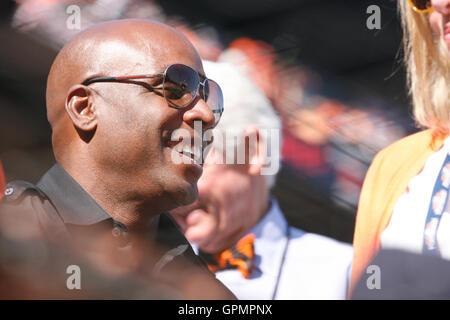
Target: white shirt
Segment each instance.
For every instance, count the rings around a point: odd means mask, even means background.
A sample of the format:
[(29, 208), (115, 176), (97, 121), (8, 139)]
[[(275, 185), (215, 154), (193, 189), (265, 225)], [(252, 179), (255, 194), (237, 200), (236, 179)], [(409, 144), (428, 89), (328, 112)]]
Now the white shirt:
[[(447, 155), (450, 151), (450, 137), (444, 141), (443, 147), (428, 158), (421, 172), (410, 180), (407, 188), (395, 204), (391, 218), (388, 225), (381, 235), (381, 248), (399, 249), (416, 253), (423, 253), (423, 249), (424, 229), (428, 213), (431, 196), (440, 171)], [(437, 233), (437, 246), (443, 259), (450, 259), (450, 213), (443, 212)]]
[[(248, 232), (255, 234), (254, 248), (255, 252), (255, 268), (249, 279), (245, 279), (239, 270), (225, 270), (216, 272), (216, 277), (232, 291), (238, 299), (247, 299), (264, 300), (273, 298), (278, 299), (345, 299), (347, 294), (347, 290), (353, 253), (352, 246), (320, 235), (309, 233), (293, 227), (288, 227), (287, 222), (282, 213), (276, 200), (272, 199), (271, 207), (269, 211), (261, 221)], [(289, 231), (290, 236), (288, 241), (287, 235)]]

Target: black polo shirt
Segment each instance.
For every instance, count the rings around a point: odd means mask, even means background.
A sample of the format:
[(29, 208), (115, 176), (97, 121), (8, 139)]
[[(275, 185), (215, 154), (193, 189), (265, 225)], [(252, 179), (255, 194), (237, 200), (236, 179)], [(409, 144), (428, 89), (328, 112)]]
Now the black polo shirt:
[[(129, 231), (125, 225), (115, 220), (99, 206), (96, 202), (59, 164), (55, 164), (40, 180), (36, 185), (22, 181), (17, 181), (7, 184), (4, 197), (0, 206), (0, 211), (8, 212), (15, 211), (14, 215), (25, 215), (25, 219), (31, 225), (39, 227), (46, 237), (54, 241), (69, 241), (74, 238), (81, 239), (90, 239), (91, 235), (110, 230), (111, 237), (120, 249), (129, 245)], [(160, 247), (164, 248), (161, 257), (154, 266), (154, 271), (157, 273), (166, 268), (174, 261), (178, 263), (188, 262), (209, 276), (215, 277), (208, 269), (205, 263), (197, 256), (173, 219), (168, 213), (163, 213), (156, 219), (157, 227), (156, 234), (148, 235), (149, 246), (156, 244)], [(223, 285), (224, 291), (229, 292)], [(230, 293), (230, 298), (234, 297)]]

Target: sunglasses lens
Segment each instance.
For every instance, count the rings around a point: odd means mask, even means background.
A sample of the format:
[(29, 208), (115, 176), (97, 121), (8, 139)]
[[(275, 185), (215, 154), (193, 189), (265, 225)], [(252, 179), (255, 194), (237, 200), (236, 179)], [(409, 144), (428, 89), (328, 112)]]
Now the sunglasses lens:
[(427, 10), (431, 8), (431, 0), (411, 0), (411, 2), (414, 7), (417, 11), (422, 11)]
[(222, 91), (220, 87), (217, 83), (212, 80), (208, 79), (205, 84), (204, 89), (204, 98), (207, 104), (213, 113), (215, 122), (215, 126), (218, 123), (224, 110), (223, 105), (223, 96)]
[(187, 66), (180, 64), (175, 64), (170, 66), (166, 71), (163, 87), (165, 97), (169, 103), (176, 107), (184, 107), (191, 103), (197, 94), (199, 86), (199, 77), (197, 72), (193, 69)]

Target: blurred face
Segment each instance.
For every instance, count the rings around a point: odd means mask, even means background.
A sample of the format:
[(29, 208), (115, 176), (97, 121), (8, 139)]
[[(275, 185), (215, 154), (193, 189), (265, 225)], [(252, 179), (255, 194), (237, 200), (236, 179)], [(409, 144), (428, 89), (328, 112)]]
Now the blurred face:
[(188, 240), (196, 244), (204, 251), (210, 253), (219, 252), (230, 247), (252, 227), (261, 218), (256, 205), (260, 202), (257, 189), (254, 185), (254, 178), (262, 178), (251, 176), (248, 172), (248, 167), (244, 165), (236, 165), (214, 164), (214, 160), (217, 155), (213, 150), (208, 157), (208, 161), (204, 164), (204, 172), (198, 183), (199, 199), (191, 205), (185, 207), (181, 207), (171, 211), (173, 216), (183, 229)]
[[(202, 122), (203, 131), (213, 127), (214, 116), (206, 104), (199, 96), (186, 108), (178, 109), (169, 106), (165, 98), (144, 84), (149, 84), (157, 88), (162, 88), (162, 79), (139, 79), (132, 82), (110, 83), (94, 83), (89, 86), (99, 91), (99, 98), (95, 100), (98, 116), (98, 124), (95, 136), (97, 157), (104, 168), (121, 178), (117, 186), (119, 192), (129, 192), (138, 200), (147, 199), (154, 204), (154, 209), (160, 212), (191, 203), (197, 198), (197, 183), (203, 168), (188, 156), (175, 151), (175, 147), (180, 141), (173, 141), (173, 133), (177, 130), (182, 129), (189, 134), (193, 142), (194, 136), (201, 136), (201, 132), (194, 133), (194, 122)], [(116, 65), (131, 66), (115, 72), (115, 76), (142, 74), (163, 73), (167, 65), (175, 63), (182, 63), (191, 67), (197, 71), (203, 73), (201, 61), (197, 53), (178, 38), (176, 42), (163, 43), (162, 47), (169, 48), (160, 54), (127, 48), (115, 48), (111, 50), (111, 43), (108, 48), (110, 54), (118, 53), (119, 55), (115, 61)], [(179, 157), (178, 161), (174, 162), (174, 158)], [(151, 60), (156, 56), (159, 60)]]
[(431, 3), (434, 9), (433, 11), (429, 13), (429, 20), (431, 27), (435, 34), (439, 37), (442, 42), (446, 44), (448, 50), (450, 50), (450, 0), (431, 0)]

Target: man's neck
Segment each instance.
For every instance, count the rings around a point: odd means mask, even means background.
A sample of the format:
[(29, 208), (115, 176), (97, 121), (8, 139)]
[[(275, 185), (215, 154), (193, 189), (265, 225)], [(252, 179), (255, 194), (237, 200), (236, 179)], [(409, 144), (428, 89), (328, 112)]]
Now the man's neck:
[(122, 223), (129, 229), (131, 233), (136, 235), (153, 231), (156, 232), (157, 224), (157, 218), (161, 212), (158, 212), (156, 206), (152, 204), (152, 201), (146, 201), (140, 197), (130, 192), (129, 188), (121, 183), (121, 180), (116, 177), (104, 176), (101, 170), (97, 170), (93, 167), (88, 170), (77, 170), (66, 165), (64, 168), (81, 187), (96, 201), (99, 206), (115, 220)]

